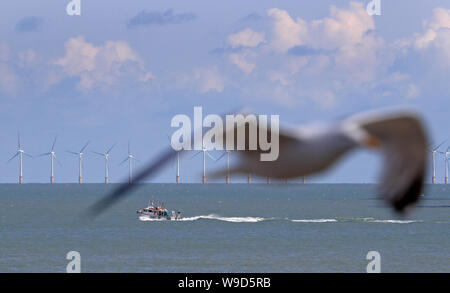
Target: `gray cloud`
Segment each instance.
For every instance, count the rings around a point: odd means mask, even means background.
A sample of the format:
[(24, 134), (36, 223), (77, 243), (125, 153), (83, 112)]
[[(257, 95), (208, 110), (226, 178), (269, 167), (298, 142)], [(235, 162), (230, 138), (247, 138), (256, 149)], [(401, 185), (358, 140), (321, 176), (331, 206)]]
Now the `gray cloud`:
[(128, 23), (128, 27), (131, 28), (142, 26), (160, 25), (173, 24), (181, 23), (190, 21), (196, 18), (196, 15), (192, 13), (186, 13), (174, 14), (171, 8), (168, 11), (162, 12), (152, 11), (154, 12), (147, 12), (143, 10), (131, 19)]
[(251, 22), (254, 21), (254, 22), (262, 20), (263, 18), (260, 14), (256, 13), (252, 13), (248, 15), (241, 19), (241, 21), (247, 22)]
[(308, 56), (315, 55), (328, 54), (332, 52), (333, 51), (321, 49), (315, 49), (311, 47), (302, 45), (299, 46), (296, 46), (288, 50), (288, 54), (298, 56)]
[(36, 32), (41, 30), (44, 22), (43, 19), (37, 17), (31, 16), (30, 17), (26, 17), (21, 19), (15, 26), (15, 31), (20, 32)]

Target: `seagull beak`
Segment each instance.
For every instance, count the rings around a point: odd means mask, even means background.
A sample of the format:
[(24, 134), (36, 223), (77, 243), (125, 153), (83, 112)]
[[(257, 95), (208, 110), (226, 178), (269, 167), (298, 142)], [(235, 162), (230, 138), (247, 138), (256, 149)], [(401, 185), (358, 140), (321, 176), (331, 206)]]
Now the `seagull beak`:
[(375, 137), (373, 136), (369, 136), (364, 142), (365, 145), (370, 148), (377, 149), (381, 146), (381, 142)]

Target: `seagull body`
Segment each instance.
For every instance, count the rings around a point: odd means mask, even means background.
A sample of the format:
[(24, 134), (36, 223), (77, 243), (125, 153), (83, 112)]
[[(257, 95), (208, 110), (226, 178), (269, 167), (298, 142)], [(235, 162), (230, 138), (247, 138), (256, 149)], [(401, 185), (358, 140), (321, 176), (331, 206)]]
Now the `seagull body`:
[[(419, 115), (409, 110), (379, 110), (360, 113), (327, 125), (319, 125), (296, 127), (285, 127), (279, 130), (279, 157), (274, 161), (261, 161), (260, 156), (263, 151), (259, 148), (255, 150), (236, 151), (239, 157), (236, 165), (230, 168), (216, 171), (213, 177), (236, 173), (253, 174), (266, 177), (281, 178), (289, 178), (305, 176), (322, 172), (338, 162), (341, 158), (352, 150), (363, 147), (378, 150), (383, 160), (383, 167), (380, 180), (379, 189), (380, 196), (398, 212), (402, 212), (417, 202), (422, 192), (426, 163), (427, 137), (425, 129)], [(91, 214), (98, 214), (123, 197), (135, 186), (129, 185), (123, 185), (95, 204), (91, 209)], [(160, 156), (137, 176), (137, 182), (156, 173), (176, 154), (170, 150)], [(247, 126), (244, 122), (230, 131), (234, 131), (235, 137), (239, 128)], [(249, 135), (246, 130), (245, 145), (249, 145)], [(270, 130), (266, 128), (267, 134), (271, 137)], [(224, 137), (231, 134), (224, 132)]]
[[(230, 173), (254, 174), (267, 177), (280, 178), (291, 178), (305, 176), (322, 172), (332, 166), (350, 151), (361, 147), (377, 150), (380, 154), (384, 162), (379, 185), (379, 192), (384, 199), (398, 211), (402, 211), (413, 203), (417, 201), (422, 190), (425, 173), (426, 162), (427, 142), (426, 132), (420, 119), (414, 112), (404, 110), (402, 111), (371, 111), (352, 116), (339, 122), (318, 127), (317, 126), (301, 127), (294, 129), (285, 128), (280, 130), (279, 157), (274, 161), (263, 161), (259, 160), (260, 151), (245, 151), (237, 152), (241, 158), (236, 166), (231, 169)], [(227, 171), (221, 170), (215, 175), (222, 175)]]

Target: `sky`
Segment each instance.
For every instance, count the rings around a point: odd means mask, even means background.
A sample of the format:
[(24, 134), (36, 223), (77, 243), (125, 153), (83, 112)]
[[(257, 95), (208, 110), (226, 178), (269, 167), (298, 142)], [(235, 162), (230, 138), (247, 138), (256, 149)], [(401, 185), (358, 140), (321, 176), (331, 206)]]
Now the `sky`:
[[(84, 165), (84, 182), (104, 182), (104, 160), (91, 151), (104, 152), (113, 144), (118, 143), (111, 153), (110, 182), (122, 182), (127, 175), (127, 165), (118, 165), (127, 155), (127, 145), (130, 140), (131, 151), (141, 161), (136, 163), (136, 171), (169, 145), (168, 137), (176, 130), (170, 127), (171, 118), (177, 114), (193, 115), (193, 106), (202, 106), (204, 114), (220, 114), (243, 106), (261, 114), (280, 115), (280, 121), (289, 124), (301, 124), (319, 121), (332, 121), (360, 111), (397, 106), (410, 106), (420, 113), (430, 133), (430, 142), (436, 144), (450, 137), (448, 114), (450, 101), (450, 1), (381, 0), (381, 15), (369, 15), (365, 8), (370, 1), (167, 1), (81, 0), (81, 15), (68, 16), (66, 9), (69, 0), (2, 0), (0, 11), (0, 183), (15, 183), (18, 177), (18, 159), (6, 163), (16, 152), (18, 131), (25, 151), (33, 155), (48, 152), (56, 135), (56, 156), (61, 165), (55, 164), (55, 182), (77, 182), (77, 157), (65, 151), (78, 151), (89, 140)], [(379, 155), (369, 151), (356, 151), (326, 173), (308, 178), (308, 182), (355, 183), (376, 182), (380, 166)], [(50, 174), (50, 160), (46, 157), (32, 158), (24, 157), (24, 183), (48, 182)], [(181, 182), (201, 182), (202, 158), (191, 153), (183, 158), (181, 164)], [(172, 163), (150, 182), (175, 182), (175, 164)], [(443, 181), (444, 160), (438, 155), (437, 169), (438, 183)], [(224, 167), (225, 160), (207, 162), (207, 170)], [(244, 182), (245, 176), (231, 178), (235, 182)], [(222, 154), (214, 150), (211, 155), (218, 157)]]

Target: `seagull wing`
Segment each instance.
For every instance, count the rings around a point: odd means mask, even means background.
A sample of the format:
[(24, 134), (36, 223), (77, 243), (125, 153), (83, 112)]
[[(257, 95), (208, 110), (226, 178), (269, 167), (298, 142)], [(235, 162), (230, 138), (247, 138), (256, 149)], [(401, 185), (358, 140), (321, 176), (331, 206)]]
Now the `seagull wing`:
[(379, 141), (380, 147), (384, 162), (379, 185), (380, 195), (400, 213), (418, 201), (422, 192), (427, 160), (426, 159), (427, 146), (428, 142), (425, 128), (419, 116), (413, 112), (409, 111), (387, 111), (385, 112), (373, 112), (366, 114), (362, 114), (349, 118), (350, 123), (356, 123), (372, 137)]

